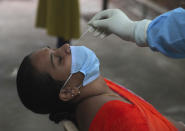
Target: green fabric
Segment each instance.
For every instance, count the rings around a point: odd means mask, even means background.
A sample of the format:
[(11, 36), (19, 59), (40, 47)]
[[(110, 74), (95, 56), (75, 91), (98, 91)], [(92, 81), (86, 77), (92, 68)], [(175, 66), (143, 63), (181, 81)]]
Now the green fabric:
[(69, 40), (73, 38), (79, 38), (80, 34), (80, 22), (79, 18), (80, 18), (79, 8), (79, 4), (78, 0), (39, 0), (37, 12), (36, 23), (36, 27), (45, 28), (50, 36), (51, 35), (58, 37), (61, 37), (65, 39), (65, 40)]

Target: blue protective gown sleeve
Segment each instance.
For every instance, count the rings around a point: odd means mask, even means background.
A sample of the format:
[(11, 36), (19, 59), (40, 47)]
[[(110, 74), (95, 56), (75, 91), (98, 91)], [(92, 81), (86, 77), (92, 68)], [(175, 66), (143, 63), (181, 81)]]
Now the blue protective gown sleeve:
[(154, 19), (149, 25), (147, 31), (147, 42), (149, 46), (152, 50), (161, 52), (162, 53), (167, 56), (175, 58), (185, 58), (185, 10), (181, 8), (178, 8), (163, 14)]

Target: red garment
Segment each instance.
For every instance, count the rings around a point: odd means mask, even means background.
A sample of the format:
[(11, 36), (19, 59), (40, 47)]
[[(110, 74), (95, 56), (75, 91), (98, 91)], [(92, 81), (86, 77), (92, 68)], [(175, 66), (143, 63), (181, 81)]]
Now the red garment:
[(156, 110), (152, 105), (148, 103), (144, 100), (133, 93), (122, 86), (118, 85), (114, 83), (109, 80), (105, 79), (106, 82), (110, 89), (111, 89), (131, 102), (133, 104), (126, 103), (122, 101), (117, 100), (113, 100), (106, 103), (102, 106), (96, 114), (90, 126), (89, 131), (177, 131), (176, 127), (171, 123)]

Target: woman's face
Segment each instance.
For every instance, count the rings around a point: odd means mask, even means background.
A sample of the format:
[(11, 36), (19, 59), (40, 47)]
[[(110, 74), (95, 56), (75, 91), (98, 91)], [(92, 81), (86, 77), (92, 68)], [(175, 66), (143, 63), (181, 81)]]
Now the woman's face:
[(71, 56), (71, 52), (69, 44), (66, 44), (61, 47), (56, 49), (52, 49), (47, 47), (42, 49), (38, 51), (37, 51), (31, 55), (31, 60), (33, 65), (37, 70), (38, 71), (42, 73), (49, 73), (53, 79), (63, 81), (67, 79), (70, 74), (71, 70), (71, 64), (72, 60)]

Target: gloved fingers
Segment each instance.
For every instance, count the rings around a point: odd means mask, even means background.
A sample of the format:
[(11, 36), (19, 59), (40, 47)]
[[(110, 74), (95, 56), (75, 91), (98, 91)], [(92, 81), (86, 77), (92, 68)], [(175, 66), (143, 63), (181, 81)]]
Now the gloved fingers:
[(100, 36), (101, 39), (103, 39), (109, 35), (111, 34), (109, 33), (107, 33), (103, 32)]
[(95, 37), (100, 37), (102, 39), (108, 36), (109, 35), (111, 34), (102, 30), (96, 30), (94, 34)]
[(92, 33), (93, 32), (94, 32), (94, 36), (98, 37), (99, 35), (101, 39), (102, 37), (102, 39), (107, 36), (107, 32), (106, 34), (105, 31), (96, 29), (91, 26), (89, 26), (88, 29), (88, 31)]
[(101, 35), (103, 33), (101, 31), (97, 29), (94, 33), (94, 36), (97, 37)]
[(105, 19), (103, 20), (96, 20), (92, 22), (92, 26), (95, 28), (102, 30), (107, 30), (107, 29), (109, 25), (110, 24), (109, 19)]
[(93, 21), (98, 20), (105, 19), (110, 17), (112, 13), (111, 14), (112, 10), (113, 9), (109, 9), (102, 11), (96, 14), (88, 23), (88, 25), (91, 25)]
[(90, 26), (88, 28), (89, 33), (90, 32), (94, 32), (96, 29), (94, 27)]

